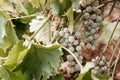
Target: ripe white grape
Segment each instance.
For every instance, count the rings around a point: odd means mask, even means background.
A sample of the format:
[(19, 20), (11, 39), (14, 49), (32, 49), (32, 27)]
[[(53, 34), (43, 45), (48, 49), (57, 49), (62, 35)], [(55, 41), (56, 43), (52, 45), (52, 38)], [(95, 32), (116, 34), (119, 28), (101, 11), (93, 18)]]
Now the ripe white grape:
[(95, 46), (92, 46), (91, 49), (92, 50), (94, 51), (95, 50)]
[(93, 11), (92, 10), (92, 8), (93, 7), (90, 6), (86, 7), (86, 11), (89, 12)]
[(94, 28), (96, 28), (98, 26), (97, 23), (93, 23), (92, 26)]
[(75, 34), (76, 37), (80, 37), (81, 35), (82, 34), (78, 31), (76, 31)]
[(74, 37), (73, 36), (69, 36), (68, 40), (71, 42), (74, 42)]
[(94, 6), (96, 6), (96, 7), (100, 5), (98, 0), (97, 0), (95, 1), (94, 2)]
[(96, 21), (98, 22), (102, 21), (102, 17), (101, 16), (97, 16)]
[(79, 41), (78, 40), (74, 40), (73, 45), (78, 45), (79, 43)]
[(90, 16), (90, 14), (86, 12), (85, 14), (84, 12), (84, 17), (87, 18), (91, 17)]
[(75, 66), (75, 70), (78, 71), (80, 71), (80, 67), (79, 64), (76, 64)]
[(94, 12), (99, 15), (101, 14), (101, 10), (99, 9), (98, 9)]
[(64, 31), (60, 31), (59, 34), (61, 37), (64, 36), (65, 32), (64, 34)]
[(76, 51), (81, 51), (82, 47), (81, 49), (81, 46), (76, 46)]
[(88, 36), (91, 34), (89, 32), (85, 32), (85, 35)]
[(97, 15), (96, 14), (92, 14), (91, 17), (91, 19), (95, 20), (97, 17)]
[(66, 33), (69, 32), (68, 28), (64, 28), (64, 32)]
[(101, 60), (99, 64), (102, 66), (104, 66), (106, 64), (102, 61)]
[(68, 43), (67, 44), (69, 43), (68, 38), (67, 40), (66, 38), (64, 43)]
[(70, 41), (68, 44), (69, 47), (72, 47), (73, 45), (72, 41), (71, 43)]
[(73, 69), (72, 67), (70, 70), (70, 73), (74, 73), (75, 71), (74, 67)]
[(74, 52), (74, 46), (73, 48), (72, 46), (68, 48), (71, 52)]
[(97, 31), (95, 29), (91, 29), (91, 33), (95, 34), (94, 33)]
[(93, 40), (93, 36), (89, 36), (88, 39), (88, 40), (92, 41), (90, 40)]
[(55, 31), (53, 35), (56, 37), (59, 36), (59, 32), (57, 31)]
[(89, 25), (87, 29), (90, 30), (93, 28), (90, 26)]
[(69, 61), (73, 61), (74, 59), (72, 55), (67, 55), (67, 60)]
[(72, 60), (73, 61), (69, 61), (70, 65), (70, 66), (74, 66), (75, 64), (76, 63)]
[(87, 43), (86, 47), (89, 49), (91, 49), (92, 45), (89, 43)]
[(85, 46), (85, 44), (82, 40), (82, 42), (80, 42), (80, 46), (83, 47)]
[(94, 39), (98, 39), (99, 38), (99, 34), (94, 34)]
[(71, 35), (69, 33), (65, 33), (64, 37), (67, 38)]
[(64, 43), (65, 41), (64, 37), (63, 39), (62, 37), (59, 41), (60, 43)]
[(93, 11), (96, 11), (97, 9), (96, 5), (95, 7), (94, 5), (92, 8)]
[(98, 61), (95, 59), (90, 60), (94, 63), (96, 63)]
[(77, 58), (79, 55), (76, 51), (74, 54)]
[(81, 54), (79, 57), (79, 60), (83, 60), (83, 56)]

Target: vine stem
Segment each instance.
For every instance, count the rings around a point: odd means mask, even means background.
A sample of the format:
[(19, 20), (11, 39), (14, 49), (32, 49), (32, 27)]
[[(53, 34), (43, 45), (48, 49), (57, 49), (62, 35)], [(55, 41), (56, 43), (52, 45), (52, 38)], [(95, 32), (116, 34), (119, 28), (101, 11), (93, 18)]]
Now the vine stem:
[[(120, 21), (119, 19), (118, 19), (116, 24), (112, 32), (108, 41), (108, 42), (103, 50), (100, 54), (100, 58), (97, 59), (97, 63), (99, 63), (100, 60), (102, 55), (104, 54), (108, 47), (111, 41), (116, 29), (117, 29), (118, 25)], [(120, 19), (120, 16), (119, 17)]]
[(112, 79), (113, 79), (116, 67), (119, 60), (120, 54), (120, 50), (119, 50), (116, 61), (115, 62), (114, 69), (113, 67)]
[(77, 58), (70, 50), (63, 46), (61, 46), (61, 47), (70, 53), (74, 58), (80, 67), (80, 70), (84, 69), (83, 68), (82, 64), (81, 64)]
[[(114, 50), (110, 59), (108, 67), (110, 68), (110, 67), (112, 63), (113, 58), (117, 49), (118, 45), (119, 47), (120, 40), (118, 40)], [(110, 70), (109, 68), (108, 74), (110, 75)]]

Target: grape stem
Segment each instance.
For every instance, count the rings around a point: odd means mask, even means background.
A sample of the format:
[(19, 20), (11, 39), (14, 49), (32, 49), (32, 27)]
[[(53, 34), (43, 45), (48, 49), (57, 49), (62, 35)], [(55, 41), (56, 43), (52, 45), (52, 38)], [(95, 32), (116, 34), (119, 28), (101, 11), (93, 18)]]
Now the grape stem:
[[(119, 18), (110, 36), (109, 40), (107, 44), (103, 50), (100, 54), (100, 56), (97, 60), (97, 62), (98, 64), (100, 60), (102, 55), (105, 53), (111, 41), (115, 31), (117, 28), (120, 21)], [(120, 16), (119, 17), (120, 19)]]
[[(118, 45), (119, 47), (120, 40), (118, 40), (114, 50), (113, 51), (112, 55), (110, 59), (108, 67), (110, 68), (110, 67), (112, 63), (113, 58), (117, 49)], [(108, 75), (110, 75), (110, 70), (109, 68)]]
[(77, 58), (70, 50), (63, 46), (61, 46), (61, 47), (70, 53), (74, 58), (80, 67), (80, 70), (84, 69), (83, 68), (82, 64), (81, 64)]
[(120, 50), (119, 50), (116, 61), (115, 62), (115, 63), (112, 74), (112, 79), (113, 79), (116, 67), (119, 60), (120, 54)]

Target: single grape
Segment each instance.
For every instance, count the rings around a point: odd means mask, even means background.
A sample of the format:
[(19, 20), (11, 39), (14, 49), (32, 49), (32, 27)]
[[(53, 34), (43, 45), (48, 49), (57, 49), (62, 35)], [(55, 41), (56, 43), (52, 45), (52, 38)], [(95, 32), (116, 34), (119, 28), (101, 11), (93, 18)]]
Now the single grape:
[(86, 47), (89, 49), (91, 49), (92, 45), (89, 43), (87, 43)]
[(64, 43), (68, 43), (67, 44), (69, 43), (68, 38), (67, 40), (66, 38)]
[(101, 16), (97, 16), (96, 21), (98, 22), (102, 21), (102, 17)]
[(64, 37), (67, 38), (71, 35), (69, 33), (65, 33)]
[(91, 49), (92, 50), (94, 51), (95, 50), (95, 46), (92, 46)]
[(80, 67), (79, 64), (75, 64), (75, 69), (76, 71), (80, 71)]
[(90, 6), (86, 7), (86, 11), (89, 12), (93, 11), (92, 10), (92, 8), (93, 7)]
[(68, 37), (69, 42), (74, 42), (74, 37), (73, 36), (69, 36), (69, 39)]
[(70, 73), (74, 73), (75, 71), (75, 69), (74, 68), (70, 68)]
[(98, 0), (97, 0), (95, 1), (94, 2), (94, 6), (96, 6), (96, 7), (100, 5)]
[(78, 45), (79, 43), (79, 41), (78, 40), (74, 40), (73, 45)]
[(83, 56), (81, 54), (79, 57), (79, 60), (83, 60)]
[(90, 30), (93, 28), (90, 26), (89, 25), (87, 29)]
[(65, 32), (64, 34), (64, 31), (60, 31), (59, 34), (61, 37), (64, 36)]
[(91, 19), (95, 20), (97, 17), (97, 15), (96, 14), (92, 14), (91, 17)]
[(84, 17), (87, 18), (91, 17), (90, 16), (90, 14), (86, 12), (85, 14), (84, 12)]
[(91, 33), (95, 34), (94, 33), (97, 31), (95, 29), (91, 29)]
[(72, 60), (73, 61), (69, 61), (70, 65), (70, 66), (74, 66), (75, 64), (76, 63)]
[(89, 32), (85, 32), (85, 35), (88, 36), (91, 34)]
[(77, 58), (79, 55), (76, 51), (74, 54)]
[(81, 51), (81, 46), (76, 46), (76, 51)]
[(60, 43), (64, 43), (65, 41), (64, 37), (63, 39), (62, 37), (59, 41)]
[(59, 36), (59, 32), (57, 31), (55, 31), (53, 35), (56, 37)]
[(73, 48), (72, 46), (68, 48), (71, 52), (74, 52), (74, 46)]
[(90, 60), (94, 63), (96, 63), (98, 61), (95, 59)]
[(102, 61), (101, 60), (99, 64), (102, 66), (104, 66), (106, 64)]
[(101, 67), (102, 72), (103, 71), (106, 71), (107, 70), (107, 66), (105, 66)]
[(93, 36), (89, 36), (88, 39), (88, 40), (92, 41), (90, 40), (93, 40)]
[(69, 61), (73, 61), (74, 59), (72, 55), (67, 55), (67, 60)]
[(72, 41), (71, 43), (70, 41), (68, 44), (69, 47), (72, 47), (73, 45)]
[(66, 33), (69, 32), (68, 28), (64, 28), (64, 32)]
[(94, 5), (92, 8), (93, 11), (96, 11), (97, 9), (96, 5), (95, 7)]
[(99, 38), (99, 34), (94, 34), (94, 39), (98, 39)]
[(99, 9), (98, 9), (94, 12), (99, 15), (100, 15), (102, 11)]
[(81, 32), (77, 31), (76, 30), (75, 35), (78, 39), (81, 35)]
[(98, 26), (97, 23), (93, 23), (92, 26), (94, 28), (96, 28)]
[(85, 44), (82, 40), (80, 43), (81, 48), (82, 47), (86, 46), (85, 45)]

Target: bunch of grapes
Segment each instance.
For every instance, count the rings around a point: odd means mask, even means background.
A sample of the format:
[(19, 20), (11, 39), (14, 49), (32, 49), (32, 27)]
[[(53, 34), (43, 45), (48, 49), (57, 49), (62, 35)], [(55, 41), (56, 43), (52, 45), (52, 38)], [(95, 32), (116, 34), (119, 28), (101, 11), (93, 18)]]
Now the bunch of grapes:
[(102, 22), (102, 17), (100, 16), (101, 12), (101, 9), (99, 9), (100, 4), (99, 0), (81, 0), (81, 2), (80, 3), (83, 14), (82, 17), (84, 29), (84, 35), (86, 36), (85, 41), (87, 43), (86, 46), (89, 50), (90, 49), (94, 50), (95, 48), (94, 44), (96, 43), (98, 38), (99, 38), (100, 26), (101, 20)]
[(107, 72), (108, 68), (108, 64), (104, 56), (102, 56), (98, 64), (97, 61), (99, 57), (94, 58), (96, 59), (92, 59), (91, 63), (92, 62), (96, 64), (92, 71), (93, 74), (105, 74)]
[[(53, 37), (53, 38), (59, 42), (61, 44), (68, 49), (73, 53), (74, 53), (74, 54), (78, 59), (82, 64), (83, 57), (82, 54), (82, 49), (85, 45), (86, 44), (82, 41), (81, 41), (80, 37), (81, 39), (81, 31), (77, 30), (79, 31), (75, 31), (72, 33), (71, 34), (68, 28), (67, 21), (67, 20), (64, 16), (61, 20), (57, 18), (55, 19), (54, 20), (52, 25)], [(80, 66), (75, 62), (77, 61), (75, 61), (73, 56), (69, 54), (69, 55), (66, 56), (67, 60), (68, 61), (70, 66), (71, 66), (71, 73), (73, 73), (79, 71), (80, 71)]]

